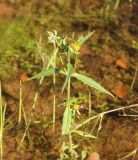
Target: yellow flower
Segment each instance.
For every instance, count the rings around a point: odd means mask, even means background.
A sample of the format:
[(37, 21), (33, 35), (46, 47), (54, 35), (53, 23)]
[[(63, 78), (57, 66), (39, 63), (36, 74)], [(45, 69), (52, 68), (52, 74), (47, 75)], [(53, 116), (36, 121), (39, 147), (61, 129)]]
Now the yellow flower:
[(73, 110), (77, 111), (78, 109), (79, 111), (80, 106), (76, 104), (73, 105)]
[(73, 43), (71, 44), (71, 48), (76, 52), (78, 52), (80, 49), (80, 45), (79, 44), (75, 42), (76, 43)]

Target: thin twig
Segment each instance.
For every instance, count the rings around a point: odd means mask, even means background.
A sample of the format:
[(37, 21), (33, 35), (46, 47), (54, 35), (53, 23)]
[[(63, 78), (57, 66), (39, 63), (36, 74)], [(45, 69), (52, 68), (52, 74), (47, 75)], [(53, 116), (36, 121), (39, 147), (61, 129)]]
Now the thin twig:
[(95, 116), (91, 117), (84, 121), (73, 129), (73, 131), (77, 130), (78, 129), (92, 120), (97, 118), (98, 117), (102, 115), (108, 114), (114, 112), (125, 109), (133, 108), (134, 107), (138, 107), (138, 104), (133, 104), (128, 106), (127, 106), (115, 109), (107, 111), (100, 113)]
[(130, 89), (131, 87), (131, 90), (133, 90), (134, 84), (135, 83), (138, 71), (138, 65), (135, 70), (134, 76), (132, 81), (131, 85)]

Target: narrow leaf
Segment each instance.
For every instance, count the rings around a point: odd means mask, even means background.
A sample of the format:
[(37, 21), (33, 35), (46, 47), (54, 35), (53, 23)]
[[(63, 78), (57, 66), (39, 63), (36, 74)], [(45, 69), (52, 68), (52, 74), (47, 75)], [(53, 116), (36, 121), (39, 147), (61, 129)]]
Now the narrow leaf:
[(62, 131), (62, 135), (69, 134), (71, 126), (72, 118), (72, 112), (70, 108), (68, 107), (66, 107), (63, 117)]
[(77, 42), (80, 46), (84, 44), (94, 33), (96, 31), (94, 31), (90, 33), (84, 37), (83, 36), (78, 39)]
[(99, 91), (107, 94), (113, 97), (115, 97), (113, 95), (98, 83), (92, 79), (88, 77), (81, 74), (76, 73), (75, 72), (72, 76), (83, 82), (85, 84), (93, 88), (94, 88)]
[(63, 92), (68, 83), (69, 79), (73, 73), (73, 67), (69, 62), (67, 65), (67, 75), (63, 86), (62, 91)]
[(61, 73), (63, 72), (58, 69), (54, 68), (49, 68), (51, 69), (45, 69), (41, 71), (41, 72), (30, 78), (27, 80), (30, 80), (38, 78), (38, 79), (42, 77), (48, 76), (54, 74)]

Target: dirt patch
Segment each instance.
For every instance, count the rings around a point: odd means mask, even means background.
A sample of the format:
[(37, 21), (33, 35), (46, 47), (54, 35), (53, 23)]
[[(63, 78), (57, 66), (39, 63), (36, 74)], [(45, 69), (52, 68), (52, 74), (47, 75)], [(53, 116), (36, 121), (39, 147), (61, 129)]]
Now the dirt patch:
[(12, 7), (12, 6), (7, 4), (3, 2), (4, 3), (0, 2), (0, 17), (3, 18), (10, 18), (14, 17), (16, 13), (16, 9)]
[[(100, 113), (107, 110), (129, 105), (134, 104), (138, 102), (138, 76), (137, 74), (133, 88), (131, 88), (136, 69), (138, 51), (131, 46), (133, 38), (137, 40), (137, 35), (133, 35), (137, 29), (136, 24), (132, 19), (135, 18), (137, 11), (135, 7), (130, 11), (135, 14), (131, 17), (128, 16), (126, 11), (131, 6), (124, 4), (120, 9), (119, 13), (122, 13), (117, 23), (103, 24), (103, 20), (99, 25), (90, 21), (91, 17), (81, 14), (80, 18), (82, 23), (78, 24), (77, 19), (66, 19), (67, 23), (71, 23), (67, 26), (74, 26), (78, 33), (79, 31), (79, 24), (85, 33), (89, 30), (88, 29), (92, 30), (96, 29), (95, 37), (80, 49), (80, 61), (78, 61), (78, 68), (75, 70), (80, 73), (84, 73), (88, 76), (99, 82), (116, 96), (113, 98), (109, 97), (91, 89), (83, 84), (73, 79), (71, 86), (71, 96), (82, 98), (81, 105), (84, 107), (80, 110), (81, 116), (78, 122), (81, 123), (83, 119), (88, 118), (88, 93), (91, 92), (92, 109), (96, 112)], [(61, 151), (61, 145), (63, 140), (69, 140), (66, 136), (61, 136), (61, 130), (64, 108), (63, 104), (66, 100), (66, 92), (62, 93), (61, 91), (64, 80), (63, 77), (58, 77), (56, 92), (56, 130), (54, 135), (52, 131), (53, 95), (53, 83), (52, 77), (46, 78), (41, 86), (39, 86), (39, 80), (28, 81), (22, 83), (22, 101), (27, 121), (29, 121), (36, 92), (39, 92), (34, 111), (33, 121), (35, 121), (29, 125), (29, 131), (25, 136), (23, 143), (21, 143), (26, 127), (24, 117), (19, 127), (18, 123), (20, 94), (19, 78), (20, 74), (7, 79), (2, 78), (2, 86), (3, 104), (7, 103), (5, 130), (4, 131), (4, 160), (16, 160), (20, 159), (27, 160), (55, 160), (59, 158)], [(73, 142), (80, 145), (76, 151), (81, 155), (83, 149), (90, 153), (97, 152), (100, 156), (102, 160), (116, 160), (137, 148), (138, 140), (138, 129), (136, 117), (126, 117), (123, 115), (128, 114), (137, 115), (138, 110), (135, 107), (134, 110), (112, 113), (107, 116), (105, 116), (102, 122), (102, 126), (97, 139), (93, 140), (73, 136)], [(20, 1), (16, 3), (16, 7), (8, 3), (0, 2), (0, 17), (7, 18), (15, 17), (16, 12), (15, 8), (19, 9), (21, 14), (27, 15), (30, 12), (39, 19), (40, 19), (46, 16), (50, 17), (50, 22), (55, 20), (55, 15), (64, 14), (57, 10), (61, 7), (59, 3), (57, 8), (52, 5), (51, 10), (47, 10), (51, 3), (57, 4), (55, 1), (44, 4), (45, 11), (40, 9), (43, 5), (42, 1), (34, 3), (29, 3), (25, 2), (20, 9), (19, 5)], [(92, 2), (88, 0), (85, 3), (83, 0), (79, 7), (86, 13), (93, 9), (97, 10), (102, 6), (102, 2)], [(94, 122), (92, 122), (82, 129), (91, 132)], [(57, 16), (60, 22), (57, 25), (58, 27), (64, 24), (65, 16), (63, 21)], [(40, 27), (42, 31), (49, 26), (49, 22), (48, 25), (41, 25)], [(67, 29), (62, 26), (66, 33), (73, 30), (71, 28)], [(40, 25), (34, 17), (36, 26)], [(136, 154), (134, 160), (138, 160), (138, 154)], [(31, 75), (32, 71), (29, 71), (29, 75)], [(97, 130), (93, 133), (97, 135)], [(136, 30), (130, 31), (130, 28)]]

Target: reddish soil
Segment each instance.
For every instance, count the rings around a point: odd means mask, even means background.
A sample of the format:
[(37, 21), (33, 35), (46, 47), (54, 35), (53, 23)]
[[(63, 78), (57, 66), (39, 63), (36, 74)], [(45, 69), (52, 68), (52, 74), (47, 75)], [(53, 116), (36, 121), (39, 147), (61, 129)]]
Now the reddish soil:
[[(81, 53), (80, 57), (81, 61), (78, 69), (80, 72), (84, 72), (99, 82), (113, 93), (117, 98), (113, 99), (105, 95), (94, 92), (89, 88), (84, 89), (84, 85), (74, 81), (72, 85), (72, 95), (75, 96), (82, 94), (86, 95), (90, 91), (92, 91), (92, 103), (93, 109), (97, 112), (103, 112), (101, 111), (137, 103), (138, 101), (138, 77), (137, 75), (133, 90), (129, 89), (133, 80), (136, 64), (138, 61), (138, 53), (129, 46), (129, 44), (133, 38), (133, 33), (128, 32), (132, 25), (126, 14), (126, 9), (129, 5), (125, 5), (119, 10), (123, 15), (125, 20), (120, 18), (121, 23), (117, 30), (111, 26), (100, 27), (96, 29), (96, 33), (93, 38), (93, 42), (89, 42), (81, 48)], [(4, 133), (4, 154), (3, 159), (6, 160), (55, 160), (59, 158), (61, 143), (65, 137), (61, 137), (61, 126), (64, 108), (61, 106), (57, 106), (56, 115), (56, 129), (55, 136), (52, 132), (52, 126), (50, 122), (52, 121), (52, 105), (53, 91), (51, 90), (52, 86), (52, 78), (46, 78), (42, 86), (39, 86), (37, 80), (30, 81), (23, 83), (23, 103), (27, 119), (29, 119), (32, 105), (36, 91), (39, 91), (39, 95), (35, 110), (34, 120), (41, 122), (37, 124), (32, 124), (29, 130), (29, 134), (25, 139), (22, 147), (18, 149), (22, 137), (24, 133), (25, 127), (24, 121), (19, 129), (18, 126), (19, 89), (19, 75), (16, 75), (6, 80), (2, 78), (2, 85), (3, 103), (7, 103), (6, 117), (6, 121)], [(78, 143), (81, 149), (78, 149), (78, 153), (81, 153), (82, 149), (87, 149), (90, 153), (97, 152), (101, 156), (101, 160), (116, 160), (132, 151), (138, 147), (138, 119), (120, 116), (118, 115), (123, 112), (112, 113), (104, 117), (102, 124), (102, 127), (96, 140), (90, 140), (83, 138), (74, 137), (73, 141)], [(16, 14), (16, 10), (10, 5), (8, 3), (0, 2), (0, 17), (12, 18)], [(87, 2), (82, 1), (82, 7), (85, 11), (88, 5), (90, 10), (96, 7), (99, 8), (101, 4), (97, 2), (91, 5), (91, 1), (85, 1)], [(57, 88), (57, 104), (59, 105), (65, 101), (65, 94), (61, 94), (61, 87)], [(57, 86), (61, 86), (64, 80), (59, 76), (59, 82), (57, 82)], [(84, 108), (86, 112), (80, 111), (83, 118), (87, 118), (87, 112)], [(88, 107), (88, 102), (83, 101), (85, 107)], [(138, 153), (137, 153), (133, 160), (138, 160)], [(91, 125), (94, 123), (88, 124), (88, 129), (91, 130)], [(50, 3), (45, 3), (46, 7), (50, 5)], [(96, 45), (100, 45), (100, 50)], [(105, 41), (104, 36), (108, 37)], [(138, 107), (134, 110), (138, 111)], [(117, 61), (120, 60), (121, 64)], [(126, 112), (130, 113), (130, 110)], [(46, 124), (50, 124), (47, 127)], [(122, 22), (125, 21), (125, 24)]]

